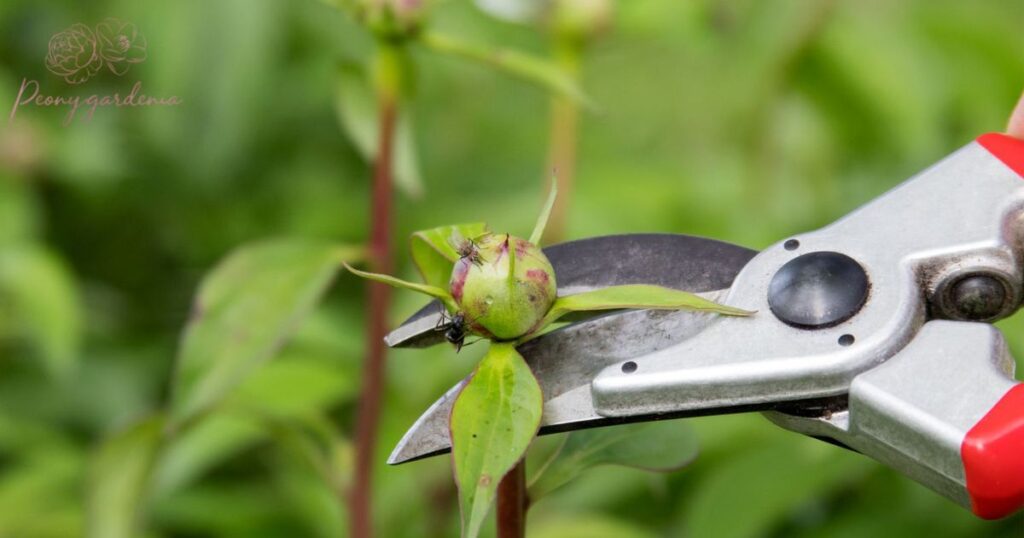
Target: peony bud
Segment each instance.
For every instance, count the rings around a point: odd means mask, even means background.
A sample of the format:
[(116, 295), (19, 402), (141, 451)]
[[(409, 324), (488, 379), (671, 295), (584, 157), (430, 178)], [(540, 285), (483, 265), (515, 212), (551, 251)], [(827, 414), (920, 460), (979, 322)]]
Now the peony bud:
[(466, 318), (465, 322), (472, 331), (483, 336), (499, 340), (513, 340), (536, 329), (556, 299), (556, 286), (554, 270), (540, 248), (526, 240), (506, 234), (487, 234), (472, 241), (473, 252), (466, 253), (455, 263), (450, 282), (450, 293)]

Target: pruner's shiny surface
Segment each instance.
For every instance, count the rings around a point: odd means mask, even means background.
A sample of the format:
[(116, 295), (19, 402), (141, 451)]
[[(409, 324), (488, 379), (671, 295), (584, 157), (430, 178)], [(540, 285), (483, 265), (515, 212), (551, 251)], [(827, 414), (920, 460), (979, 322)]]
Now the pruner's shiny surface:
[[(601, 417), (593, 409), (589, 386), (596, 374), (607, 366), (675, 344), (700, 331), (715, 319), (715, 315), (681, 311), (618, 311), (567, 326), (524, 344), (519, 349), (538, 377), (545, 399), (541, 434), (618, 423), (626, 420)], [(757, 252), (719, 241), (689, 236), (666, 234), (634, 234), (591, 238), (561, 244), (544, 249), (556, 271), (559, 295), (567, 295), (613, 285), (647, 283), (693, 292), (713, 300), (720, 300), (737, 274)], [(448, 391), (419, 418), (395, 448), (388, 461), (393, 465), (449, 451), (448, 415), (461, 383)], [(437, 326), (439, 313), (438, 305), (432, 304), (421, 310), (388, 336), (389, 346), (420, 347), (442, 342)]]

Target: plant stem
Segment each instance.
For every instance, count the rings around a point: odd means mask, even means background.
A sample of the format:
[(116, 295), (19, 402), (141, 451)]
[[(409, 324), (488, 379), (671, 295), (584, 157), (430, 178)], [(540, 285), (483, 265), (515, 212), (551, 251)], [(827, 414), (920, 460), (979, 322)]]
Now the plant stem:
[[(578, 137), (579, 108), (576, 102), (556, 93), (551, 99), (548, 158), (548, 173), (555, 175), (559, 194), (551, 214), (547, 232), (548, 243), (560, 242), (565, 239), (568, 205), (572, 195), (572, 188), (575, 174)], [(574, 82), (578, 82), (580, 67), (581, 44), (575, 39), (563, 37), (555, 37), (555, 58), (558, 65)]]
[[(372, 474), (382, 399), (387, 350), (384, 342), (391, 292), (390, 286), (379, 282), (370, 282), (368, 286), (367, 341), (367, 353), (364, 365), (361, 393), (356, 417), (355, 466), (352, 488), (349, 494), (350, 535), (354, 538), (367, 538), (373, 536), (372, 513)], [(373, 167), (373, 176), (369, 260), (371, 271), (390, 275), (393, 266), (391, 236), (392, 210), (392, 169), (394, 137), (398, 113), (396, 88), (379, 85), (378, 90), (378, 149)], [(384, 44), (378, 52), (379, 59), (387, 63), (385, 56), (396, 53)]]
[(528, 503), (526, 483), (525, 460), (522, 460), (505, 475), (499, 484), (497, 492), (496, 513), (497, 538), (525, 538)]
[(419, 42), (428, 48), (441, 53), (458, 56), (489, 66), (573, 100), (586, 106), (593, 106), (588, 97), (582, 92), (573, 79), (561, 70), (551, 69), (547, 62), (515, 50), (489, 47), (437, 32), (431, 31), (419, 35)]

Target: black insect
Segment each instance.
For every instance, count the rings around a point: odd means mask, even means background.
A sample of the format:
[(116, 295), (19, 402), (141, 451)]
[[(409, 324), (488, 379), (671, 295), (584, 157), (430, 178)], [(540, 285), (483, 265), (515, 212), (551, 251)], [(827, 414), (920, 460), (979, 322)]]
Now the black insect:
[(457, 253), (461, 259), (468, 259), (475, 265), (480, 265), (482, 261), (478, 247), (473, 239), (463, 237), (456, 230), (449, 239), (449, 243)]
[(434, 330), (443, 331), (445, 339), (456, 347), (456, 352), (459, 352), (465, 345), (465, 339), (468, 334), (466, 319), (464, 313), (458, 312), (453, 315), (449, 316), (442, 306), (441, 316)]
[(460, 312), (452, 316), (451, 323), (445, 331), (445, 336), (446, 340), (455, 345), (457, 352), (460, 351), (464, 344), (466, 335), (465, 318), (464, 314)]

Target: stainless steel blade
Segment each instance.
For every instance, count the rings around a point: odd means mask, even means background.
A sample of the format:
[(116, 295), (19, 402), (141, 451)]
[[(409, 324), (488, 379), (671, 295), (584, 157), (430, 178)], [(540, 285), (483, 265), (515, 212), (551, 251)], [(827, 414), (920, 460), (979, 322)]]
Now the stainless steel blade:
[[(519, 349), (538, 378), (545, 398), (541, 434), (625, 422), (634, 419), (610, 419), (598, 416), (593, 409), (590, 393), (590, 380), (604, 367), (675, 344), (697, 333), (716, 319), (715, 315), (680, 311), (623, 311), (609, 314), (565, 327), (522, 345)], [(651, 283), (694, 292), (713, 300), (720, 298), (738, 272), (757, 252), (722, 242), (688, 236), (651, 234), (643, 235), (602, 237), (583, 241), (596, 242), (577, 251), (590, 254), (590, 258), (577, 261), (561, 257), (566, 276), (555, 265), (560, 284), (565, 280), (571, 283), (558, 289), (560, 293), (569, 294), (612, 285), (630, 283)], [(461, 382), (435, 402), (414, 424), (395, 448), (387, 462), (397, 464), (449, 451), (448, 417)], [(634, 417), (636, 421), (667, 417)], [(607, 263), (608, 270), (601, 270), (601, 263)]]
[[(559, 295), (567, 295), (618, 284), (654, 284), (697, 292), (723, 289), (729, 287), (738, 270), (756, 253), (748, 249), (716, 240), (677, 234), (628, 234), (588, 238), (549, 246), (544, 249), (556, 272)], [(416, 312), (384, 339), (390, 347), (426, 347), (444, 342), (443, 332), (437, 330), (441, 313), (440, 304), (435, 300)]]

